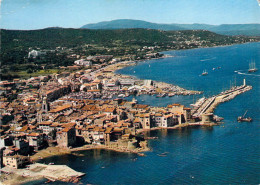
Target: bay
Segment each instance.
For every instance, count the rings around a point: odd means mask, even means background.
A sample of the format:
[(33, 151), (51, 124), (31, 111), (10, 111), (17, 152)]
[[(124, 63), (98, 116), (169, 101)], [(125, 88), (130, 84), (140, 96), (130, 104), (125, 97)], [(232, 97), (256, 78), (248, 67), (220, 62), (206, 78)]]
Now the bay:
[[(132, 66), (116, 71), (119, 73), (136, 76), (142, 79), (150, 79), (175, 84), (188, 89), (204, 91), (204, 95), (192, 96), (185, 96), (158, 98), (154, 96), (145, 95), (136, 97), (140, 103), (156, 106), (165, 106), (168, 104), (179, 102), (187, 106), (192, 103), (196, 99), (202, 96), (209, 96), (217, 94), (235, 84), (240, 85), (245, 77), (248, 85), (252, 85), (253, 89), (238, 96), (234, 99), (218, 106), (214, 113), (224, 118), (224, 124), (220, 126), (215, 126), (211, 128), (187, 128), (180, 130), (158, 130), (145, 133), (150, 136), (158, 136), (158, 139), (149, 141), (149, 145), (152, 150), (146, 153), (147, 157), (141, 157), (134, 154), (119, 153), (111, 151), (101, 150), (80, 151), (84, 156), (67, 155), (48, 158), (41, 161), (46, 163), (53, 162), (56, 164), (65, 164), (78, 171), (86, 173), (81, 182), (84, 184), (126, 184), (260, 184), (260, 145), (259, 129), (260, 115), (259, 94), (260, 90), (259, 83), (260, 75), (259, 71), (251, 74), (247, 73), (249, 62), (255, 61), (257, 67), (260, 68), (260, 43), (247, 43), (247, 44), (210, 48), (203, 48), (190, 50), (172, 51), (162, 52), (175, 57), (152, 60), (141, 62), (136, 66)], [(236, 121), (237, 117), (243, 114), (248, 109), (248, 116), (253, 118), (253, 123), (239, 123)], [(208, 76), (201, 76), (202, 70), (208, 70)], [(165, 157), (158, 156), (158, 154), (168, 152)], [(66, 184), (59, 182), (54, 182), (53, 184)], [(218, 67), (222, 68), (212, 70)]]

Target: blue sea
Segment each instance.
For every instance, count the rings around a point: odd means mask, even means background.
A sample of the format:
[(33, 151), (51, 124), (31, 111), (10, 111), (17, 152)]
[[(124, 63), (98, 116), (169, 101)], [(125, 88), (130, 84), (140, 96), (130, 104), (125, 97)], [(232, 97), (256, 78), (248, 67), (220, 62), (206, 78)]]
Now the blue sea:
[[(260, 43), (249, 43), (245, 44), (221, 47), (193, 49), (191, 50), (171, 51), (163, 52), (174, 57), (153, 60), (142, 62), (135, 66), (131, 66), (117, 71), (118, 73), (132, 75), (142, 79), (150, 79), (178, 85), (187, 89), (199, 90), (205, 92), (201, 95), (157, 98), (154, 96), (145, 95), (136, 97), (139, 103), (155, 106), (165, 106), (172, 103), (181, 103), (188, 106), (203, 96), (208, 97), (212, 95), (217, 94), (233, 85), (241, 85), (245, 77), (247, 84), (253, 86), (252, 90), (237, 96), (236, 98), (230, 101), (219, 105), (215, 110), (215, 114), (224, 118), (224, 122), (222, 125), (209, 128), (186, 128), (179, 130), (159, 130), (147, 132), (147, 136), (158, 136), (157, 140), (149, 140), (149, 145), (152, 150), (146, 153), (145, 157), (138, 156), (134, 154), (119, 153), (111, 151), (99, 150), (81, 151), (82, 156), (67, 155), (45, 159), (41, 161), (46, 163), (53, 162), (56, 164), (65, 164), (78, 171), (87, 173), (80, 181), (84, 184), (195, 184), (260, 184), (260, 106), (259, 102), (260, 98), (260, 70), (254, 73), (248, 74), (249, 63), (253, 60), (260, 69)], [(239, 123), (236, 121), (237, 117), (243, 115), (246, 110), (248, 110), (248, 116), (253, 117), (253, 122), (249, 123)], [(202, 70), (207, 70), (208, 76), (201, 76)], [(168, 151), (165, 157), (157, 155)], [(44, 181), (38, 181), (33, 184), (42, 184)], [(66, 184), (60, 182), (50, 183), (53, 184)]]

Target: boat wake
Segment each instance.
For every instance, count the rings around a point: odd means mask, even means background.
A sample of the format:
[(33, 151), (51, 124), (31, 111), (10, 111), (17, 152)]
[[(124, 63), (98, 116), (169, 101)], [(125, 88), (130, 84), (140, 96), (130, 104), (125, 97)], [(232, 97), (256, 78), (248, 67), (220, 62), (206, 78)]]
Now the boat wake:
[(239, 71), (233, 71), (236, 73), (240, 75), (242, 75), (255, 76), (260, 77), (260, 75), (255, 74), (251, 74), (247, 73), (242, 70), (237, 70)]
[(206, 61), (216, 59), (216, 57), (214, 57), (212, 58), (200, 60), (201, 61)]

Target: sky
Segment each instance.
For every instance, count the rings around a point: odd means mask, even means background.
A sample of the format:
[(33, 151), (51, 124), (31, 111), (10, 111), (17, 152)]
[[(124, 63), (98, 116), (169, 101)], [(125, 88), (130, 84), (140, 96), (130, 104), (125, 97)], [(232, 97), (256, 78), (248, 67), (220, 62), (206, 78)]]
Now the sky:
[(185, 24), (200, 23), (217, 25), (222, 24), (235, 24), (260, 23), (260, 8), (258, 0), (0, 0), (1, 4), (0, 11), (0, 28), (9, 29), (29, 30), (50, 27), (79, 28), (88, 23), (95, 23), (103, 21), (108, 21), (118, 19), (130, 19), (143, 20), (156, 23), (176, 23)]

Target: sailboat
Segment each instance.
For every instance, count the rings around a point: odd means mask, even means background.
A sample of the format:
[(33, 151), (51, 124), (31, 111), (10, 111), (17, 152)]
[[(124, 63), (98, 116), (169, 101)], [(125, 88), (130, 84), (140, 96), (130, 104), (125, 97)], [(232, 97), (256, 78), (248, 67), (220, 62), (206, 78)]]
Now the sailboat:
[(202, 74), (203, 76), (208, 75), (208, 73), (205, 69)]
[(252, 120), (252, 118), (248, 117), (246, 118), (245, 116), (247, 112), (248, 111), (246, 111), (243, 116), (239, 116), (237, 120), (239, 122), (251, 122)]
[(256, 72), (258, 70), (255, 65), (255, 62), (251, 62), (250, 64), (249, 62), (249, 67), (248, 71), (249, 73), (254, 72)]

